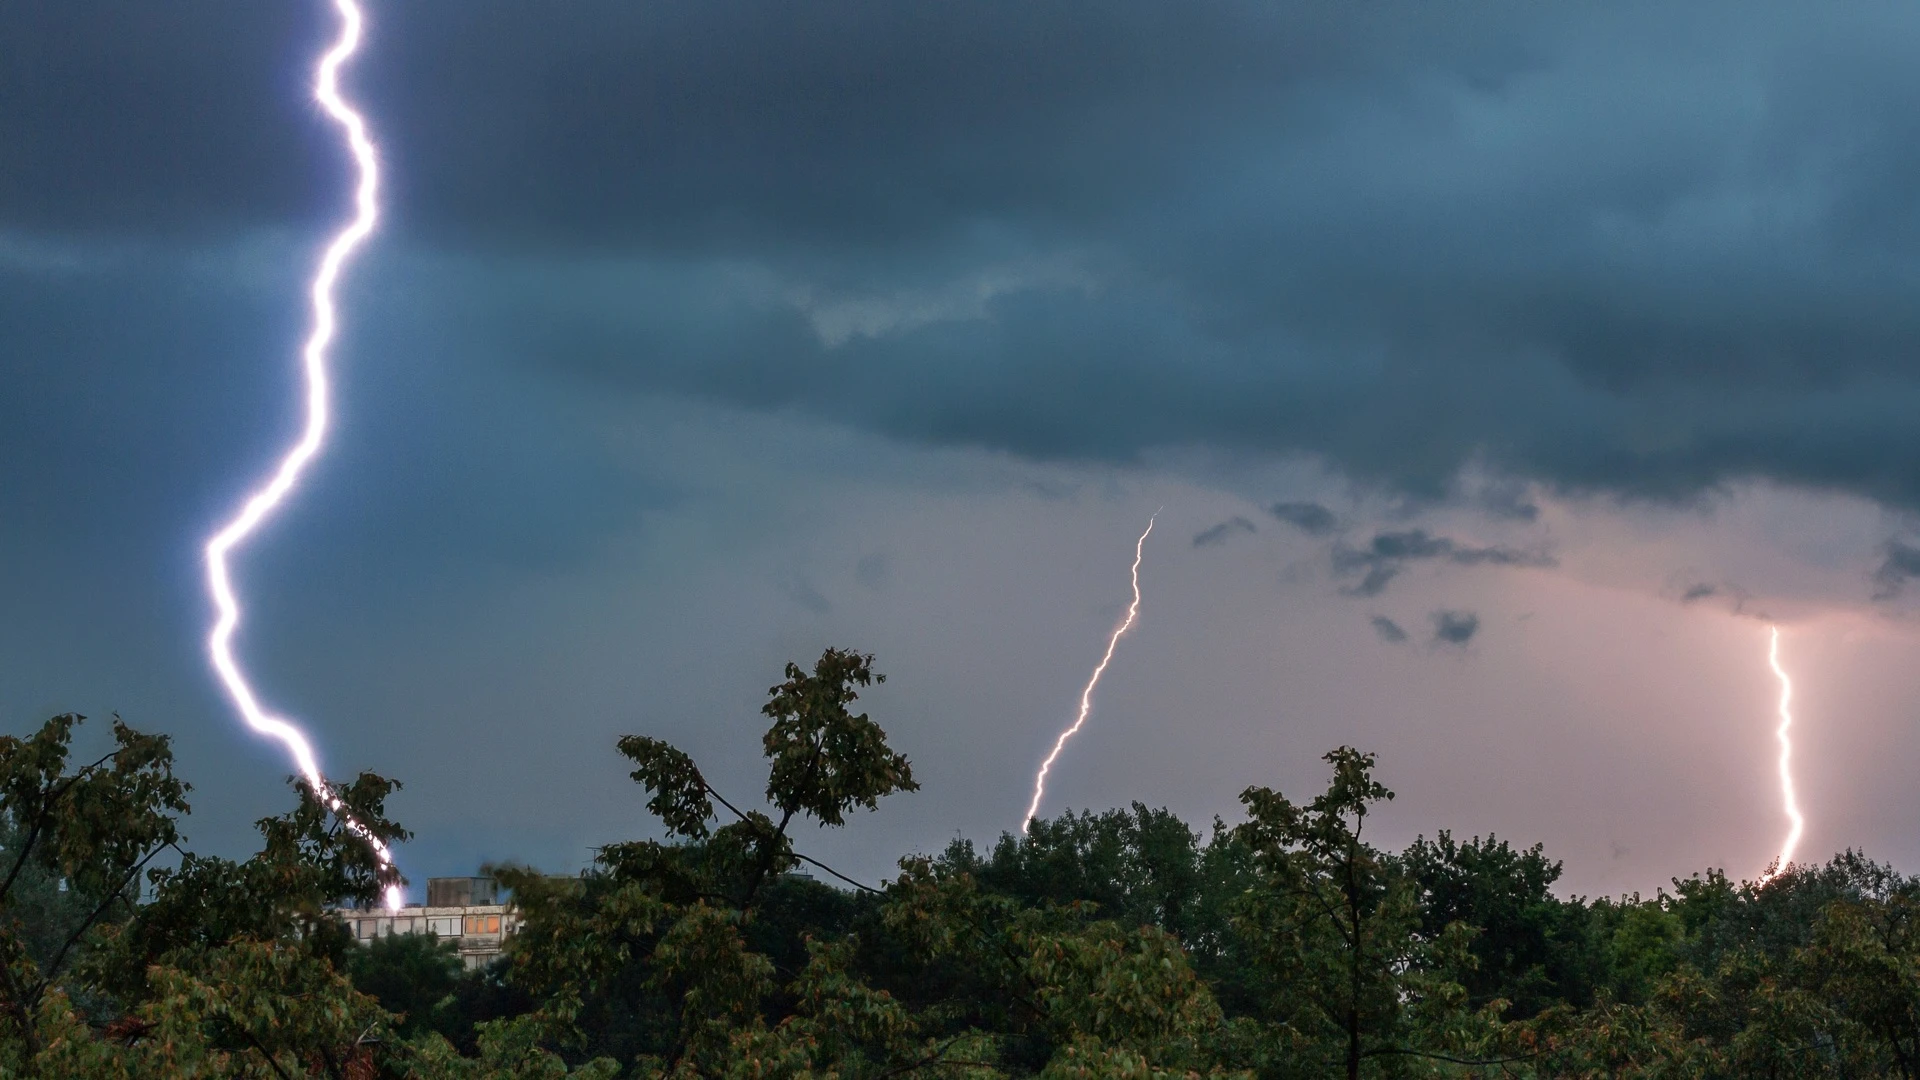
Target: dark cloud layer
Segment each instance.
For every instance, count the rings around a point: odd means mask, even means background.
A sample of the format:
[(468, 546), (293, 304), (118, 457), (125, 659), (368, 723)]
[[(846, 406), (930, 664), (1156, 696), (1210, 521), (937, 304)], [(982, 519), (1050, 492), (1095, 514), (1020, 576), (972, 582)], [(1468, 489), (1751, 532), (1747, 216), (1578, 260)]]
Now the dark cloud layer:
[[(270, 700), (312, 724), (331, 768), (374, 768), (410, 781), (396, 812), (422, 832), (403, 862), (419, 877), (508, 856), (550, 866), (632, 832), (639, 794), (605, 751), (616, 732), (652, 731), (693, 749), (731, 789), (753, 791), (752, 722), (766, 678), (830, 642), (875, 645), (895, 678), (873, 707), (930, 777), (900, 833), (829, 840), (870, 856), (1000, 829), (1124, 597), (1124, 546), (1164, 488), (1176, 539), (1209, 524), (1175, 505), (1203, 461), (1205, 497), (1324, 499), (1236, 511), (1305, 552), (1346, 546), (1341, 587), (1535, 558), (1485, 538), (1551, 537), (1572, 562), (1615, 533), (1542, 512), (1564, 489), (1675, 498), (1751, 475), (1920, 506), (1920, 70), (1920, 14), (1902, 7), (1368, 3), (979, 3), (381, 0), (348, 81), (380, 137), (392, 213), (345, 285), (336, 438), (296, 499), (237, 564), (249, 601), (243, 649)], [(179, 734), (203, 850), (250, 851), (246, 821), (283, 807), (278, 752), (243, 736), (205, 668), (199, 542), (293, 430), (302, 276), (343, 203), (346, 162), (309, 96), (310, 58), (331, 30), (325, 2), (65, 0), (0, 8), (0, 653), (0, 701), (15, 726), (70, 706)], [(1285, 550), (1152, 562), (1148, 623), (1102, 690), (1105, 738), (1074, 745), (1058, 798), (1163, 797), (1203, 821), (1246, 783), (1313, 784), (1313, 752), (1343, 742), (1379, 747), (1419, 820), (1578, 832), (1595, 820), (1635, 845), (1638, 878), (1579, 883), (1608, 894), (1728, 860), (1727, 837), (1755, 829), (1767, 854), (1777, 811), (1745, 778), (1774, 766), (1770, 736), (1729, 740), (1688, 695), (1771, 708), (1750, 642), (1715, 618), (1676, 619), (1619, 592), (1527, 578), (1394, 608), (1337, 596)], [(1628, 543), (1608, 564), (1697, 559), (1661, 595), (1715, 582), (1714, 607), (1781, 593), (1778, 559), (1840, 558), (1790, 524), (1821, 513), (1789, 494), (1782, 517), (1727, 515), (1759, 548)], [(1826, 823), (1905, 820), (1859, 792), (1907, 791), (1895, 656), (1847, 679), (1816, 659), (1810, 634), (1793, 657), (1890, 732), (1877, 780), (1807, 778)], [(1920, 551), (1903, 531), (1871, 585), (1912, 598)], [(1482, 800), (1489, 744), (1544, 764)], [(1440, 495), (1474, 525), (1363, 516)], [(1510, 641), (1480, 633), (1565, 604), (1567, 619)], [(1327, 628), (1358, 616), (1389, 649), (1370, 656)], [(1157, 722), (1166, 715), (1217, 717), (1200, 739)], [(1677, 821), (1714, 843), (1676, 857)], [(1150, 463), (1128, 477), (1079, 461)]]
[[(1905, 6), (1152, 4), (1032, 5), (507, 3), (425, 0), (376, 10), (367, 56), (350, 81), (371, 105), (391, 170), (396, 225), (411, 242), (473, 260), (472, 278), (440, 284), (493, 321), (493, 340), (605, 385), (807, 412), (908, 439), (989, 446), (1034, 455), (1122, 460), (1167, 444), (1321, 455), (1358, 478), (1436, 493), (1468, 462), (1570, 489), (1680, 498), (1733, 478), (1766, 477), (1920, 508), (1920, 111), (1920, 14)], [(304, 100), (304, 61), (323, 26), (306, 6), (76, 0), (0, 11), (0, 229), (18, 235), (210, 236), (309, 223), (331, 207), (342, 167)], [(517, 281), (494, 270), (531, 255), (591, 277), (607, 258), (645, 272), (566, 282), (547, 270)]]

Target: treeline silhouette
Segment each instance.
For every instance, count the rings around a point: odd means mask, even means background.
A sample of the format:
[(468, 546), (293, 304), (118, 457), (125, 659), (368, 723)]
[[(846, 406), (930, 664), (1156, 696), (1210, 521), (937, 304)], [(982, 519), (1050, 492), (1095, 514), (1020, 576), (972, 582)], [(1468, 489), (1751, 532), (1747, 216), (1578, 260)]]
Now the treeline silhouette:
[[(1368, 839), (1369, 815), (1387, 798), (1372, 756), (1343, 746), (1328, 754), (1329, 786), (1304, 800), (1256, 786), (1241, 794), (1245, 820), (1200, 830), (1148, 806), (1033, 821), (1030, 834), (901, 860), (898, 877), (867, 889), (794, 848), (794, 825), (834, 825), (918, 784), (880, 726), (853, 706), (878, 675), (869, 654), (828, 649), (809, 670), (790, 664), (763, 709), (767, 783), (758, 801), (715, 789), (688, 755), (646, 735), (619, 740), (666, 838), (609, 845), (581, 875), (556, 879), (528, 867), (493, 867), (525, 920), (499, 964), (466, 973), (449, 945), (419, 934), (354, 943), (332, 908), (373, 902), (384, 882), (372, 855), (305, 794), (290, 813), (261, 821), (262, 850), (243, 862), (191, 854), (180, 846), (188, 785), (174, 777), (168, 740), (114, 723), (114, 750), (83, 766), (68, 760), (76, 716), (56, 717), (30, 736), (0, 739), (0, 1075), (98, 1077), (562, 1078), (1213, 1077), (1914, 1077), (1920, 1055), (1920, 881), (1852, 853), (1748, 883), (1708, 870), (1649, 897), (1565, 898), (1552, 890), (1562, 868), (1539, 848), (1440, 833), (1391, 852)], [(367, 773), (338, 789), (355, 816), (391, 843), (408, 835), (383, 812), (394, 783)]]

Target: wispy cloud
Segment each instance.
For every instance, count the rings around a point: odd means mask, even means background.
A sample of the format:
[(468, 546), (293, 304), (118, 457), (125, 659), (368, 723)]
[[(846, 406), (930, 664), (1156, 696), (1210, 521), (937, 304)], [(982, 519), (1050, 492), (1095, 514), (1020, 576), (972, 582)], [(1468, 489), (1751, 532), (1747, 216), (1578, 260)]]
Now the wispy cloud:
[(1876, 587), (1874, 595), (1875, 600), (1890, 600), (1899, 596), (1905, 589), (1910, 580), (1920, 575), (1920, 547), (1895, 539), (1890, 539), (1884, 547), (1884, 559), (1872, 576)]
[(1434, 627), (1434, 644), (1464, 645), (1474, 637), (1480, 628), (1481, 622), (1477, 614), (1465, 611), (1441, 610), (1432, 613), (1431, 617)]
[(1405, 643), (1409, 637), (1408, 633), (1395, 621), (1385, 616), (1376, 615), (1371, 617), (1370, 622), (1379, 637), (1384, 641), (1391, 644)]
[(1547, 567), (1555, 565), (1555, 560), (1544, 553), (1499, 546), (1473, 546), (1419, 529), (1377, 533), (1364, 548), (1337, 543), (1332, 552), (1333, 569), (1337, 576), (1361, 578), (1358, 582), (1341, 590), (1349, 596), (1376, 597), (1411, 561), (1440, 560), (1463, 566)]
[(1312, 502), (1279, 502), (1269, 508), (1269, 512), (1280, 521), (1292, 525), (1310, 535), (1321, 536), (1331, 533), (1337, 526), (1337, 520), (1334, 514), (1325, 506)]
[(1192, 541), (1194, 547), (1216, 546), (1224, 543), (1234, 535), (1243, 533), (1251, 534), (1257, 531), (1252, 522), (1243, 517), (1236, 516), (1206, 529), (1195, 535)]

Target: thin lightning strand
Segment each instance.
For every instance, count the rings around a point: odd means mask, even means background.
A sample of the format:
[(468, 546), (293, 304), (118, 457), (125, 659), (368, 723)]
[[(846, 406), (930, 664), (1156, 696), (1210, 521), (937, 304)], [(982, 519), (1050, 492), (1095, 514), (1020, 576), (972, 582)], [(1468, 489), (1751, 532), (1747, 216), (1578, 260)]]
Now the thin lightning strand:
[(1131, 570), (1133, 598), (1125, 617), (1112, 633), (1104, 655), (1094, 670), (1082, 693), (1077, 718), (1071, 726), (1061, 733), (1037, 772), (1033, 797), (1021, 824), (1023, 836), (1028, 832), (1044, 795), (1044, 784), (1051, 767), (1069, 739), (1081, 729), (1090, 714), (1092, 694), (1114, 655), (1119, 640), (1135, 622), (1141, 603), (1139, 573), (1145, 541), (1152, 532), (1157, 515), (1157, 510), (1136, 543), (1136, 553)]
[(1771, 877), (1783, 871), (1790, 865), (1793, 853), (1802, 834), (1804, 820), (1798, 808), (1791, 769), (1792, 745), (1788, 734), (1794, 720), (1791, 711), (1792, 683), (1779, 658), (1780, 631), (1777, 626), (1770, 628), (1769, 663), (1781, 686), (1778, 702), (1779, 725), (1775, 731), (1780, 747), (1778, 769), (1785, 813), (1791, 825), (1776, 861), (1764, 877)]
[[(339, 94), (338, 68), (359, 49), (364, 16), (354, 0), (331, 0), (341, 22), (340, 35), (317, 63), (315, 98), (343, 131), (358, 172), (354, 218), (329, 241), (310, 286), (312, 327), (302, 353), (306, 387), (306, 423), (302, 435), (281, 460), (269, 482), (248, 497), (239, 514), (208, 539), (205, 554), (210, 593), (218, 615), (207, 642), (212, 664), (248, 726), (283, 743), (309, 786), (346, 828), (371, 846), (383, 875), (393, 867), (390, 848), (347, 812), (342, 801), (323, 778), (308, 738), (292, 722), (265, 712), (234, 657), (231, 646), (241, 615), (230, 578), (227, 557), (283, 502), (323, 443), (330, 418), (327, 351), (337, 332), (333, 289), (345, 263), (373, 231), (378, 219), (379, 172), (376, 151), (361, 115)], [(385, 898), (389, 908), (399, 908), (402, 898), (397, 882), (387, 886)]]

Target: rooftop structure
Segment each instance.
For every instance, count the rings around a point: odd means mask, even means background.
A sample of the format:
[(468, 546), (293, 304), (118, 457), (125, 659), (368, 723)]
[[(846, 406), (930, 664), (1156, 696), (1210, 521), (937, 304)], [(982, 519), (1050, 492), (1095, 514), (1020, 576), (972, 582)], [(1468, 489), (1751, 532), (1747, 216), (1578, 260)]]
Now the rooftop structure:
[(336, 913), (346, 922), (355, 939), (361, 942), (397, 934), (424, 933), (455, 942), (463, 965), (470, 969), (484, 966), (501, 955), (506, 938), (518, 929), (520, 920), (509, 904), (501, 902), (496, 881), (487, 877), (429, 878), (425, 905), (408, 905), (391, 912), (385, 909), (340, 909)]

